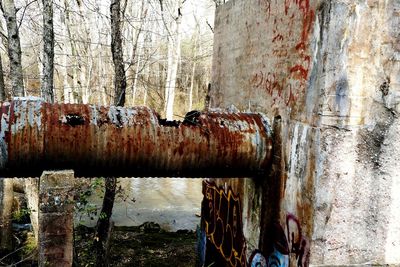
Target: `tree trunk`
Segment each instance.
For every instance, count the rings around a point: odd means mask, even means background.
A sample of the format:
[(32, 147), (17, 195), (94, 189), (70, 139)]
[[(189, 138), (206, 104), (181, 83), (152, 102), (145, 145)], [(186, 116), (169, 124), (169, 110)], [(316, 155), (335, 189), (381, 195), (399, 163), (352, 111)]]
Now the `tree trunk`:
[(188, 111), (191, 111), (193, 108), (193, 96), (194, 80), (196, 68), (196, 62), (193, 62), (191, 78), (189, 93), (189, 102)]
[(24, 96), (23, 71), (22, 73), (21, 49), (18, 26), (16, 18), (16, 12), (15, 5), (13, 0), (2, 0), (2, 10), (6, 21), (8, 36), (8, 53), (10, 61), (10, 66), (11, 88), (13, 96)]
[[(72, 83), (68, 83), (68, 78), (69, 76), (68, 71), (68, 67), (69, 66), (65, 65), (65, 71), (64, 94), (64, 102), (69, 103), (77, 103), (76, 90), (79, 86), (78, 81), (78, 73), (77, 69), (79, 65), (77, 54), (77, 48), (76, 41), (71, 30), (72, 26), (72, 22), (73, 18), (69, 17), (74, 13), (70, 11), (71, 9), (67, 0), (65, 0), (64, 3), (65, 12), (64, 16), (64, 27), (65, 25), (64, 32), (65, 30), (64, 36), (68, 37), (69, 48), (67, 45), (67, 39), (64, 44), (65, 48), (65, 53), (71, 56), (70, 64), (72, 65)], [(66, 65), (67, 62), (67, 55), (64, 60)]]
[(148, 84), (144, 85), (144, 89), (143, 104), (145, 107), (147, 104), (148, 88), (149, 84), (151, 83), (150, 79), (151, 75), (150, 70), (150, 64), (148, 64), (147, 63), (146, 68), (144, 75), (144, 81), (145, 79), (147, 83)]
[(115, 76), (114, 80), (115, 90), (114, 106), (122, 106), (125, 104), (126, 84), (126, 79), (124, 66), (123, 61), (123, 54), (121, 32), (120, 5), (120, 0), (112, 0), (110, 5), (111, 21), (111, 45), (112, 55), (114, 66)]
[(192, 111), (193, 107), (193, 92), (195, 76), (197, 59), (198, 51), (198, 44), (200, 37), (200, 26), (198, 20), (194, 14), (194, 18), (196, 22), (196, 32), (194, 38), (193, 57), (193, 61), (191, 77), (189, 93), (189, 102), (188, 111)]
[(115, 198), (116, 190), (116, 178), (112, 177), (108, 178), (105, 178), (105, 193), (102, 207), (96, 228), (96, 236), (94, 241), (96, 252), (96, 266), (108, 266), (108, 257), (107, 257), (109, 250), (109, 239), (111, 235), (111, 225), (112, 225), (110, 221)]
[(6, 94), (4, 78), (2, 64), (2, 59), (0, 54), (0, 101), (5, 101), (6, 99)]
[(71, 86), (68, 80), (69, 79), (68, 66), (68, 55), (70, 54), (70, 50), (69, 45), (67, 40), (67, 36), (69, 36), (68, 32), (67, 15), (68, 17), (67, 10), (67, 6), (65, 2), (64, 3), (65, 12), (63, 12), (61, 19), (62, 25), (63, 45), (62, 43), (63, 50), (62, 48), (63, 54), (62, 56), (63, 60), (62, 67), (63, 85), (62, 83), (63, 91), (63, 102), (66, 103), (70, 103), (71, 101)]
[(178, 5), (177, 12), (177, 16), (175, 20), (175, 31), (174, 36), (170, 33), (168, 37), (169, 42), (168, 43), (168, 65), (166, 85), (165, 96), (165, 111), (167, 120), (173, 120), (173, 108), (174, 104), (175, 92), (177, 73), (181, 51), (180, 42), (181, 44), (181, 24), (182, 16), (181, 12), (182, 6), (182, 2), (183, 1), (179, 0)]
[[(139, 74), (141, 62), (141, 56), (142, 55), (138, 54), (137, 58), (136, 67), (134, 75), (133, 85), (132, 83), (133, 100), (132, 100), (133, 105), (135, 105), (137, 90), (137, 82)], [(141, 52), (141, 47), (139, 47), (139, 53)]]
[[(98, 87), (98, 91), (100, 95), (101, 93), (102, 104), (106, 106), (107, 104), (107, 95), (106, 88), (104, 80), (105, 75), (102, 57), (101, 48), (99, 45), (98, 52), (98, 80), (99, 78)], [(99, 36), (100, 38), (100, 33)]]
[(72, 92), (71, 90), (71, 86), (68, 81), (69, 76), (68, 73), (68, 53), (67, 55), (68, 48), (68, 44), (67, 46), (64, 42), (64, 52), (65, 54), (63, 56), (63, 89), (64, 103), (70, 103), (72, 98), (71, 96)]
[[(21, 49), (18, 28), (16, 17), (16, 12), (15, 5), (13, 0), (4, 0), (0, 2), (3, 14), (6, 21), (8, 36), (8, 54), (10, 63), (11, 93), (12, 96), (24, 96), (24, 90), (22, 69), (21, 56)], [(13, 179), (4, 179), (0, 184), (0, 250), (7, 250), (10, 248), (12, 239), (11, 216), (12, 211), (13, 189)], [(3, 85), (1, 96), (5, 98), (4, 83), (2, 69), (1, 70), (1, 82)]]
[(91, 93), (91, 82), (93, 71), (94, 60), (91, 55), (94, 53), (90, 53), (90, 58), (88, 58), (88, 72), (86, 77), (86, 84), (83, 89), (84, 89), (83, 93), (82, 94), (82, 100), (83, 104), (88, 104), (90, 99)]
[(45, 101), (52, 103), (54, 102), (54, 93), (53, 89), (54, 79), (54, 40), (53, 17), (53, 0), (42, 0), (43, 6), (43, 62), (42, 60), (43, 68), (43, 74), (41, 88), (41, 94)]
[[(132, 65), (136, 60), (134, 71), (133, 69), (132, 91), (132, 103), (133, 107), (136, 103), (137, 89), (137, 82), (142, 62), (143, 61), (145, 65), (147, 60), (143, 60), (144, 56), (144, 50), (145, 42), (142, 31), (147, 17), (147, 12), (146, 1), (142, 0), (140, 8), (140, 23), (138, 29), (133, 29), (132, 34), (132, 45), (133, 43), (131, 59)], [(132, 9), (134, 8), (132, 4)], [(131, 13), (133, 14), (133, 9)]]
[(91, 25), (91, 19), (92, 17), (87, 14), (83, 8), (84, 5), (78, 5), (79, 10), (79, 14), (81, 22), (78, 27), (79, 31), (83, 33), (82, 42), (80, 42), (80, 49), (78, 53), (81, 57), (80, 58), (80, 69), (79, 67), (80, 75), (79, 84), (81, 100), (83, 104), (87, 104), (89, 102), (91, 93), (91, 81), (92, 71), (93, 67), (92, 46), (90, 39), (90, 30), (87, 24)]
[[(115, 74), (114, 81), (115, 92), (114, 105), (117, 106), (123, 106), (125, 103), (126, 79), (123, 58), (121, 34), (120, 1), (118, 0), (112, 0), (110, 5), (111, 23), (111, 48), (114, 65)], [(113, 177), (108, 177), (105, 182), (105, 193), (103, 201), (103, 204), (99, 219), (97, 223), (95, 240), (96, 254), (96, 266), (108, 266), (108, 263), (109, 239), (111, 235), (111, 222), (110, 224), (115, 197), (117, 180)]]

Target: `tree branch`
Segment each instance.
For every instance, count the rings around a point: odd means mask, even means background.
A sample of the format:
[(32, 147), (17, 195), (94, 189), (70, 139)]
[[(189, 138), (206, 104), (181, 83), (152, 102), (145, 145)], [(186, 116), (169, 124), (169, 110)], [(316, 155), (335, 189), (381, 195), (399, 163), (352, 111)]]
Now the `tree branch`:
[(164, 11), (163, 7), (163, 3), (162, 0), (159, 0), (160, 5), (162, 13)]
[[(26, 5), (25, 6), (23, 10), (23, 12), (21, 16), (21, 18), (18, 25), (18, 31), (21, 25), (26, 11), (29, 6), (33, 3), (37, 2), (37, 0), (33, 0)], [(17, 12), (21, 9), (20, 7), (18, 10), (17, 8)]]
[(208, 21), (207, 19), (206, 22), (206, 23), (209, 27), (212, 32), (213, 33), (214, 33), (214, 29), (213, 28)]

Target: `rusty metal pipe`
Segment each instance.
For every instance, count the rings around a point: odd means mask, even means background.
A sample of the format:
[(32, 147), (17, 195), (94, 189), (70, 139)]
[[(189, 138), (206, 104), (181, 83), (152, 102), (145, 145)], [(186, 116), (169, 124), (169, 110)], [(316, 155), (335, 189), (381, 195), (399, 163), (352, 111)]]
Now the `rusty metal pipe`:
[(183, 122), (174, 122), (162, 120), (153, 110), (145, 107), (126, 108), (120, 107), (104, 107), (92, 105), (70, 104), (50, 104), (36, 99), (17, 99), (9, 103), (1, 103), (0, 120), (0, 177), (31, 177), (40, 176), (43, 170), (73, 169), (78, 177), (102, 177), (106, 176), (129, 177), (247, 177), (264, 173), (271, 160), (272, 142), (268, 122), (259, 114), (212, 112), (189, 112)]

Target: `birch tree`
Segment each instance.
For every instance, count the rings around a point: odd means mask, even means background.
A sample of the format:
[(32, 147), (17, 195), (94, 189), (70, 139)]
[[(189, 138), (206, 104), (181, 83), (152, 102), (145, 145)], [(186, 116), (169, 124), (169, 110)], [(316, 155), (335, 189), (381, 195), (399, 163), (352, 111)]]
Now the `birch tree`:
[[(182, 0), (177, 0), (177, 2), (172, 2), (172, 8), (173, 19), (169, 27), (167, 26), (166, 28), (168, 36), (168, 56), (167, 75), (165, 89), (165, 106), (164, 108), (167, 120), (173, 120), (174, 110), (175, 91), (177, 74), (179, 62), (181, 54), (181, 32), (182, 10)], [(161, 8), (164, 20), (165, 20), (165, 8), (162, 0), (160, 1)]]
[(53, 88), (54, 84), (54, 39), (53, 16), (53, 0), (43, 0), (43, 55), (42, 66), (43, 74), (41, 86), (41, 94), (45, 101), (52, 103), (54, 102), (54, 92)]
[[(24, 90), (21, 57), (21, 50), (18, 27), (16, 19), (16, 12), (15, 5), (13, 0), (4, 0), (0, 2), (0, 7), (6, 20), (8, 53), (10, 65), (10, 71), (12, 90), (11, 94), (15, 96), (24, 96)], [(0, 215), (0, 229), (2, 230), (0, 233), (0, 250), (7, 250), (11, 248), (11, 230), (12, 232), (11, 223), (12, 202), (13, 196), (13, 183), (12, 179), (4, 179), (0, 184), (0, 206), (1, 210)], [(0, 95), (3, 101), (5, 97), (5, 89), (2, 70), (2, 66), (1, 68), (0, 87), (2, 82), (3, 84)]]
[(16, 14), (16, 10), (14, 0), (1, 0), (1, 9), (5, 18), (8, 36), (8, 53), (10, 64), (10, 69), (11, 85), (12, 95), (17, 96), (24, 96), (24, 86), (22, 69), (21, 50), (20, 40), (19, 33), (19, 27), (17, 23)]
[(191, 77), (189, 91), (189, 100), (188, 111), (191, 111), (193, 108), (193, 92), (195, 76), (197, 62), (197, 58), (200, 35), (200, 26), (197, 18), (195, 14), (193, 14), (194, 18), (196, 22), (196, 30), (194, 34), (193, 54), (193, 58)]
[[(13, 183), (12, 179), (0, 179), (0, 254), (4, 253), (8, 253), (12, 248), (12, 229), (11, 220), (13, 193)], [(6, 96), (4, 80), (2, 64), (1, 55), (0, 56), (0, 101), (6, 101)]]

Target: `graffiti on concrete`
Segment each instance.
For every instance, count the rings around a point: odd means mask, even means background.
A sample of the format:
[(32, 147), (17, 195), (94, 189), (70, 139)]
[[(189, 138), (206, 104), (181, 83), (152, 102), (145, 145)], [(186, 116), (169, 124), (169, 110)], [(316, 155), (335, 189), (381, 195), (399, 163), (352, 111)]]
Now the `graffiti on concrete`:
[[(206, 232), (207, 241), (212, 247), (224, 260), (229, 265), (239, 267), (247, 266), (246, 253), (246, 245), (242, 227), (241, 208), (240, 199), (238, 195), (235, 195), (231, 188), (225, 190), (221, 187), (217, 187), (215, 184), (204, 181), (203, 184), (203, 193), (204, 197), (202, 205), (202, 228)], [(207, 255), (213, 254), (207, 250)]]
[(257, 250), (252, 253), (252, 254), (249, 261), (249, 266), (252, 267), (266, 267), (267, 265), (267, 263), (266, 258), (265, 258), (260, 250)]
[(271, 0), (259, 0), (259, 3), (258, 3), (261, 8), (267, 16), (267, 21), (270, 17), (271, 13)]
[[(303, 94), (306, 88), (308, 78), (311, 67), (311, 58), (309, 50), (309, 42), (308, 37), (312, 29), (314, 18), (314, 11), (310, 6), (310, 0), (289, 0), (281, 1), (259, 0), (258, 3), (265, 14), (265, 24), (259, 25), (266, 25), (266, 32), (271, 36), (270, 43), (266, 47), (270, 48), (264, 55), (276, 61), (268, 66), (261, 66), (261, 69), (255, 72), (250, 79), (251, 86), (265, 90), (272, 98), (274, 104), (282, 103), (289, 106), (297, 102), (298, 97)], [(277, 16), (271, 16), (271, 9), (275, 15)]]
[(285, 104), (289, 105), (297, 99), (292, 88), (292, 84), (288, 82), (288, 78), (286, 77), (279, 78), (276, 73), (268, 72), (267, 74), (261, 71), (254, 75), (251, 81), (252, 85), (258, 88), (263, 88), (269, 95), (273, 97), (275, 104), (279, 99), (283, 99)]
[[(273, 237), (273, 251), (265, 253), (258, 250), (254, 251), (250, 258), (249, 265), (252, 267), (289, 267), (291, 258), (296, 260), (296, 266), (300, 267), (304, 267), (308, 266), (309, 260), (309, 243), (306, 238), (302, 235), (302, 231), (299, 220), (292, 214), (288, 214), (286, 217), (286, 232), (280, 224), (276, 223), (273, 228), (271, 234)], [(264, 256), (268, 254), (268, 258)]]
[(286, 221), (287, 232), (288, 252), (295, 255), (295, 257), (297, 260), (297, 266), (299, 267), (308, 266), (309, 256), (309, 243), (307, 239), (303, 236), (301, 226), (299, 220), (292, 214), (288, 214)]
[(268, 258), (268, 262), (267, 266), (270, 267), (288, 267), (289, 265), (289, 256), (282, 253), (278, 250), (275, 248), (273, 252)]
[(275, 249), (273, 253), (267, 258), (265, 258), (262, 252), (258, 250), (254, 251), (250, 259), (249, 263), (250, 267), (288, 267), (289, 265), (289, 256), (281, 253), (277, 250)]

